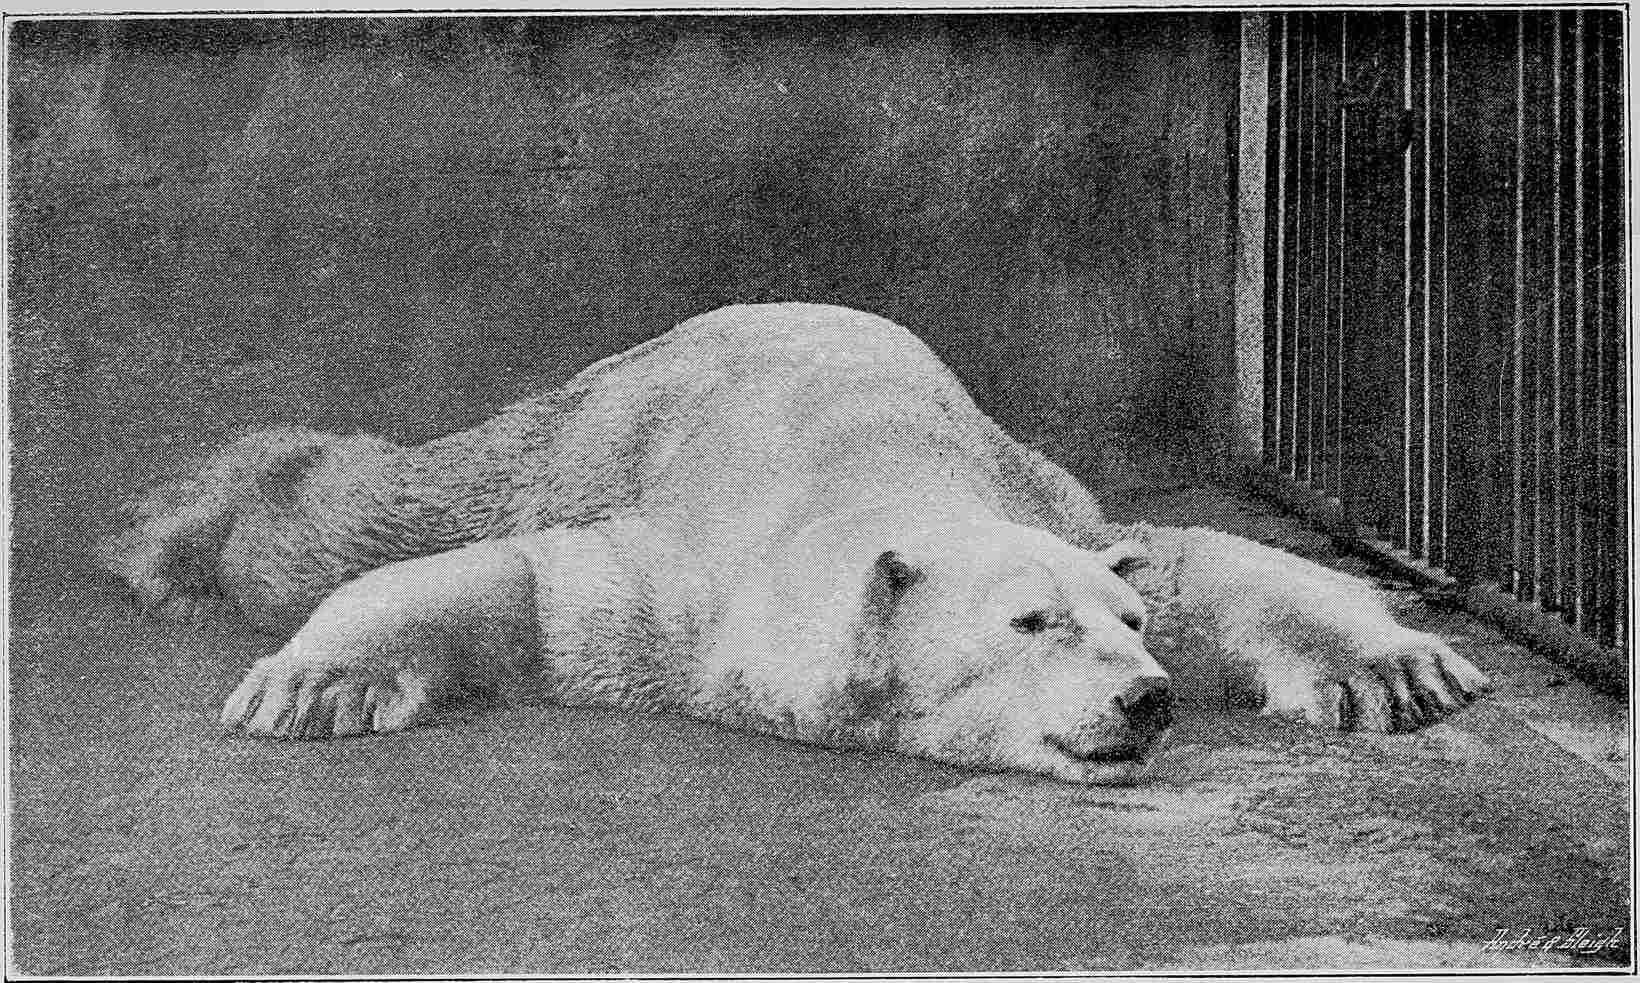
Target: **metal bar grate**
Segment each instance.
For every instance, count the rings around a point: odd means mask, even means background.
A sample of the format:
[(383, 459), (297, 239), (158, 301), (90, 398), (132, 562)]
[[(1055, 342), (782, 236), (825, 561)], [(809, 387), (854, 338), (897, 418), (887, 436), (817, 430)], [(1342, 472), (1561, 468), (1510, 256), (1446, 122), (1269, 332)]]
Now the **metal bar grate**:
[(1297, 13), (1272, 14), (1269, 26), (1263, 461), (1275, 473), (1338, 504), (1347, 518), (1427, 568), (1473, 585), (1490, 585), (1552, 613), (1599, 644), (1626, 649), (1628, 618), (1626, 291), (1622, 20), (1617, 10)]

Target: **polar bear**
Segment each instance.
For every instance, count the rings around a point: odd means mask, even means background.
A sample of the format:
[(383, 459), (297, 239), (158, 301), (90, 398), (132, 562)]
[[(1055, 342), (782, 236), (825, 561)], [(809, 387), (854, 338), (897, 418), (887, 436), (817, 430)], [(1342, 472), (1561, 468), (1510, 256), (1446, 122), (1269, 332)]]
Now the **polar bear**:
[(254, 665), (221, 711), (225, 726), (269, 738), (322, 738), (406, 729), (461, 698), (537, 699), (675, 713), (824, 745), (897, 751), (966, 767), (1034, 772), (1087, 783), (1137, 779), (1169, 729), (1177, 692), (1208, 691), (1251, 708), (1347, 729), (1405, 731), (1444, 718), (1486, 690), (1487, 677), (1436, 637), (1400, 626), (1366, 582), (1216, 530), (1107, 524), (1091, 494), (1059, 467), (1013, 440), (978, 409), (951, 372), (911, 332), (881, 317), (828, 305), (776, 304), (723, 307), (585, 370), (558, 391), (516, 404), (475, 428), (416, 447), (290, 428), (253, 432), (207, 459), (192, 476), (154, 489), (133, 506), (131, 526), (104, 544), (105, 560), (147, 608), (174, 613), (214, 603), (290, 640)]

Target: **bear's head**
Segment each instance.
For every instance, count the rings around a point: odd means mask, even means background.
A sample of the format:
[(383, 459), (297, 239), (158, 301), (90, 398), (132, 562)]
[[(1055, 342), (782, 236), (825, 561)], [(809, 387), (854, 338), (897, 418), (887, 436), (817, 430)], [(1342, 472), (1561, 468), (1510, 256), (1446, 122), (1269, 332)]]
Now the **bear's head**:
[[(1146, 562), (1142, 546), (1124, 542), (1100, 551), (1081, 550), (1040, 529), (987, 518), (855, 525), (840, 537), (836, 528), (810, 539), (801, 561), (788, 568), (816, 589), (786, 592), (780, 604), (797, 625), (775, 649), (791, 656), (806, 649), (811, 656), (781, 661), (805, 691), (828, 691), (809, 727), (798, 713), (797, 731), (825, 743), (875, 745), (960, 766), (1043, 773), (1078, 782), (1119, 783), (1137, 779), (1171, 723), (1172, 699), (1166, 673), (1144, 648), (1145, 605), (1125, 577)], [(834, 563), (832, 577), (814, 578), (816, 562)]]

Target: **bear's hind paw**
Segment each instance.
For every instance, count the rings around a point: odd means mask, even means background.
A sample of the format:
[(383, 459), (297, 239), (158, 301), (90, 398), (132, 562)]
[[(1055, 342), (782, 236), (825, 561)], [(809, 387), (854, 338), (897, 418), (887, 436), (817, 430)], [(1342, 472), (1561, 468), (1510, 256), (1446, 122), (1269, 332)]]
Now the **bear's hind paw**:
[(159, 620), (185, 624), (198, 628), (215, 616), (236, 610), (232, 604), (221, 597), (195, 595), (183, 592), (174, 585), (156, 584), (150, 589), (130, 589), (126, 595), (127, 609), (132, 617), (139, 620)]
[(1422, 636), (1372, 658), (1334, 688), (1336, 717), (1341, 730), (1399, 732), (1415, 730), (1437, 723), (1486, 693), (1492, 687), (1488, 677), (1462, 656), (1433, 636)]
[(250, 671), (226, 702), (220, 716), (224, 726), (255, 736), (283, 739), (313, 740), (402, 730), (421, 720), (428, 705), (425, 683), (412, 673), (400, 673), (394, 678), (369, 678), (268, 663), (274, 660), (264, 660)]

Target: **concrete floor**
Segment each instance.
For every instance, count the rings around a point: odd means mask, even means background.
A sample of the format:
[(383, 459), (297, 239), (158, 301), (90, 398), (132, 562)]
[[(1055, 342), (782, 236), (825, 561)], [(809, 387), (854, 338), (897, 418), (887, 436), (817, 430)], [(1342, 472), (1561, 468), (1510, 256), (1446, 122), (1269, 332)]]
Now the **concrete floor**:
[[(1449, 723), (1412, 736), (1339, 735), (1188, 707), (1152, 782), (1130, 789), (1085, 788), (1022, 776), (969, 773), (903, 758), (829, 752), (674, 719), (547, 707), (507, 709), (389, 737), (302, 746), (227, 738), (214, 723), (217, 706), (248, 663), (276, 643), (214, 623), (195, 628), (130, 619), (113, 584), (34, 565), (14, 586), (11, 626), (12, 971), (36, 974), (387, 974), (1344, 969), (1564, 966), (1614, 969), (1630, 958), (1629, 741), (1626, 711), (1465, 617), (1432, 610), (1402, 590), (1396, 600), (1410, 622), (1443, 633), (1497, 680), (1498, 692)], [(1221, 490), (1145, 486), (1105, 496), (1116, 516), (1211, 524), (1350, 567), (1297, 523)], [(1620, 932), (1619, 945), (1592, 955), (1485, 947), (1489, 939), (1576, 932), (1593, 941)]]

